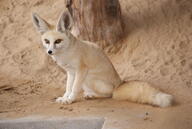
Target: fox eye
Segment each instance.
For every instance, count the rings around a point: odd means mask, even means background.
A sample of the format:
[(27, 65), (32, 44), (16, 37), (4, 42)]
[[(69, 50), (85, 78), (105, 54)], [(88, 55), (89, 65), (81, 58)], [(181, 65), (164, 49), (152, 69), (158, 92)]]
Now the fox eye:
[(56, 44), (59, 44), (62, 40), (63, 39), (57, 39), (57, 41), (56, 39), (54, 43)]
[(51, 42), (47, 39), (44, 39), (45, 43), (48, 44)]

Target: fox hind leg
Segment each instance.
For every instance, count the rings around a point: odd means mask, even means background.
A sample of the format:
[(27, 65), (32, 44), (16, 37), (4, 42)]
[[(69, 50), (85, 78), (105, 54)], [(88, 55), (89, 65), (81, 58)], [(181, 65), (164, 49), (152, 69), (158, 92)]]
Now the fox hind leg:
[(112, 95), (113, 90), (112, 86), (102, 81), (98, 80), (99, 81), (92, 81), (92, 83), (90, 83), (84, 84), (83, 88), (84, 92), (84, 98), (86, 99), (101, 98), (111, 97)]
[(84, 91), (84, 98), (87, 99), (101, 98), (111, 97), (110, 96), (112, 95), (100, 94), (96, 93), (93, 91)]

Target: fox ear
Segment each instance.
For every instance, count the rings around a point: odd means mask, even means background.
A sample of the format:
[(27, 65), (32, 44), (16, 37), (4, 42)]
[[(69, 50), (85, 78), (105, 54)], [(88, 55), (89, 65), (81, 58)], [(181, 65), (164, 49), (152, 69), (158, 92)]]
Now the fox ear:
[(70, 30), (71, 29), (73, 24), (73, 20), (71, 15), (69, 11), (64, 11), (66, 12), (63, 12), (59, 19), (58, 23), (57, 24), (56, 30), (60, 32), (65, 32), (66, 30)]
[(50, 25), (48, 23), (35, 13), (32, 13), (32, 17), (33, 23), (38, 32), (40, 32), (42, 34), (49, 30), (50, 29)]

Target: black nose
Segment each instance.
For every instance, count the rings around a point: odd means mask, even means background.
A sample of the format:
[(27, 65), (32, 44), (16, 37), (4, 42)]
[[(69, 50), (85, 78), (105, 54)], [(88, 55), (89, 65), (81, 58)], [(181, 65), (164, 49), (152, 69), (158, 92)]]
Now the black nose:
[(49, 49), (48, 54), (52, 54), (52, 51), (50, 50)]

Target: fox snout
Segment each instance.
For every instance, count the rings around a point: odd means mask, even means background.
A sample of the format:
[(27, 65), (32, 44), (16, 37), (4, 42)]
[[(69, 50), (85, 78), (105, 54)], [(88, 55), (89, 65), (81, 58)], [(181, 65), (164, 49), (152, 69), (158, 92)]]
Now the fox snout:
[(52, 56), (53, 52), (52, 50), (48, 50), (47, 52), (50, 56), (51, 54)]
[(49, 44), (51, 45), (47, 45), (45, 46), (47, 51), (46, 51), (48, 55), (52, 55), (56, 54), (55, 51), (56, 53), (55, 45), (53, 44)]

